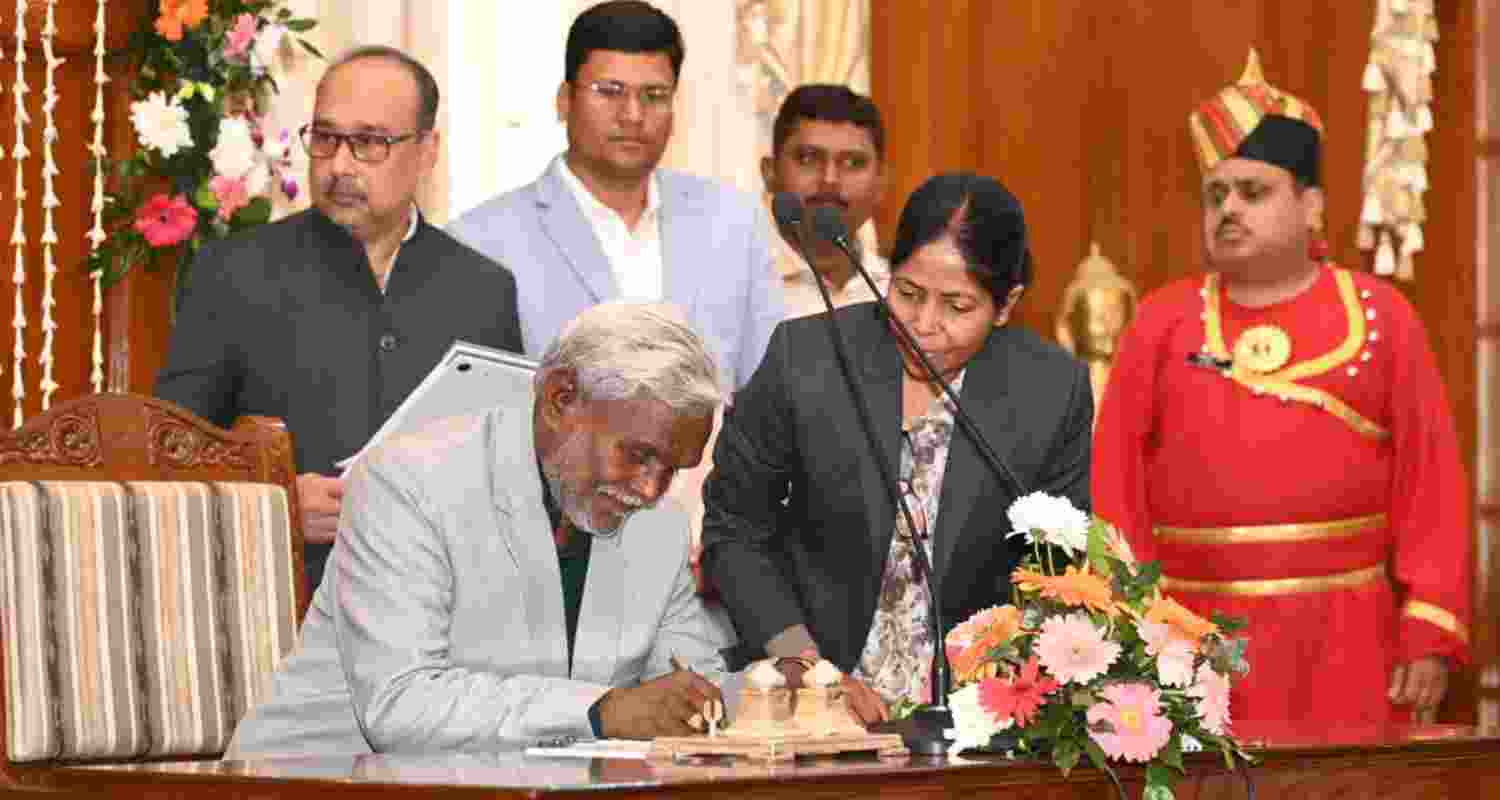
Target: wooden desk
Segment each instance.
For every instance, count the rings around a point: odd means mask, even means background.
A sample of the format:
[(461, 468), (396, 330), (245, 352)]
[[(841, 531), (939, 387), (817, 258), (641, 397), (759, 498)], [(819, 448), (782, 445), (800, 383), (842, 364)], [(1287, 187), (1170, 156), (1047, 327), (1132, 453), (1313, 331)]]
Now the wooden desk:
[[(737, 800), (794, 796), (812, 798), (891, 797), (1114, 798), (1107, 776), (1083, 767), (1064, 780), (1051, 765), (994, 758), (880, 760), (813, 760), (785, 766), (712, 761), (662, 764), (642, 761), (527, 758), (519, 750), (493, 753), (432, 756), (366, 756), (239, 762), (206, 762), (60, 767), (18, 772), (23, 791), (93, 793), (108, 797), (213, 799), (415, 797), (453, 798), (572, 797), (733, 797)], [(1461, 726), (1424, 726), (1381, 729), (1351, 729), (1338, 732), (1243, 728), (1239, 735), (1251, 742), (1258, 763), (1250, 768), (1259, 798), (1500, 798), (1500, 730), (1481, 731)], [(1188, 773), (1175, 788), (1179, 800), (1226, 800), (1246, 797), (1242, 776), (1226, 770), (1220, 757), (1202, 754), (1189, 757)], [(1141, 771), (1129, 767), (1119, 771), (1131, 800), (1141, 797)]]

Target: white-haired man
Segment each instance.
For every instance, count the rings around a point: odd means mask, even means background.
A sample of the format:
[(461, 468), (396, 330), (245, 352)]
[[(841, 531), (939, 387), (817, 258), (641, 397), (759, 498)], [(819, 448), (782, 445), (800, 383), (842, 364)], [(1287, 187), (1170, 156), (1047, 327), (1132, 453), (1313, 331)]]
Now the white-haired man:
[[(351, 475), (329, 576), (316, 594), (296, 651), (277, 672), (272, 698), (242, 720), (226, 757), (482, 749), (539, 736), (573, 735), (642, 738), (690, 733), (706, 700), (720, 699), (722, 633), (706, 619), (689, 570), (688, 518), (672, 502), (656, 507), (676, 472), (699, 463), (720, 396), (716, 365), (702, 340), (670, 306), (609, 302), (587, 310), (571, 322), (542, 358), (530, 406), (450, 419), (373, 451)], [(674, 656), (691, 669), (674, 669)]]

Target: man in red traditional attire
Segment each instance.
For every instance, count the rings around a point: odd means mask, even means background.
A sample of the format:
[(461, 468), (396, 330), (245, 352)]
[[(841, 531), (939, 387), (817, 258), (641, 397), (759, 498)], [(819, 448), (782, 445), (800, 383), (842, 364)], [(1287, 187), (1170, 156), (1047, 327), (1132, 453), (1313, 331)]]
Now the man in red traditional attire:
[(1203, 233), (1209, 272), (1167, 285), (1146, 298), (1123, 339), (1097, 424), (1092, 470), (1094, 510), (1122, 528), (1141, 560), (1159, 560), (1170, 594), (1204, 616), (1216, 611), (1248, 618), (1250, 674), (1234, 688), (1234, 718), (1322, 724), (1398, 720), (1439, 703), (1454, 665), (1467, 660), (1472, 566), (1467, 491), (1448, 402), (1422, 324), (1400, 293), (1383, 281), (1326, 264), (1316, 254), (1324, 202), (1319, 180), (1321, 122), (1311, 107), (1264, 82), (1253, 54), (1243, 78), (1200, 106), (1189, 121), (1203, 168)]

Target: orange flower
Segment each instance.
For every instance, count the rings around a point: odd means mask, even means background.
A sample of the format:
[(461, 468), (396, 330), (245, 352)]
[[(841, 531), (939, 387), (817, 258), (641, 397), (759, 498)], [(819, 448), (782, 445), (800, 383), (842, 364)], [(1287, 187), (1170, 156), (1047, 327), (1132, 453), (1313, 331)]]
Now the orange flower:
[(950, 631), (944, 644), (951, 666), (958, 680), (964, 682), (994, 675), (997, 665), (985, 663), (985, 659), (990, 650), (1004, 644), (1021, 632), (1021, 611), (1013, 606), (1008, 605), (982, 610)]
[(1196, 644), (1202, 637), (1220, 632), (1216, 624), (1199, 616), (1165, 595), (1161, 595), (1154, 600), (1146, 615), (1146, 621), (1168, 625), (1176, 636)]
[(1112, 589), (1107, 581), (1091, 572), (1086, 565), (1082, 570), (1070, 565), (1065, 570), (1064, 575), (1050, 576), (1043, 573), (1019, 568), (1013, 572), (1012, 580), (1022, 591), (1039, 591), (1043, 597), (1057, 600), (1068, 606), (1082, 606), (1114, 616), (1120, 612), (1113, 598)]
[(155, 30), (165, 39), (176, 42), (182, 39), (185, 28), (192, 28), (202, 23), (208, 13), (207, 0), (160, 0), (160, 16), (155, 23)]

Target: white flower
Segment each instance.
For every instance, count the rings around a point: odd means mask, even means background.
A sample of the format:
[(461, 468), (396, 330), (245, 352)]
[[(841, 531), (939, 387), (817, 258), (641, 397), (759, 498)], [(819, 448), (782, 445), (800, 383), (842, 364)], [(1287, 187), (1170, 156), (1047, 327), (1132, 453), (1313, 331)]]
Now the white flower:
[(131, 118), (141, 146), (159, 151), (164, 156), (174, 156), (180, 148), (192, 148), (193, 142), (187, 122), (187, 111), (174, 99), (168, 100), (163, 92), (153, 92), (145, 99), (131, 104)]
[(948, 753), (953, 756), (966, 749), (988, 746), (992, 735), (1011, 727), (1014, 723), (1012, 718), (999, 722), (979, 704), (979, 684), (975, 682), (949, 694), (949, 703), (955, 726), (951, 731), (955, 741), (950, 745)]
[(1192, 643), (1175, 635), (1169, 625), (1142, 620), (1137, 623), (1137, 628), (1147, 647), (1147, 653), (1157, 659), (1157, 670), (1162, 684), (1180, 688), (1185, 687), (1194, 682), (1194, 667), (1195, 651)]
[(249, 120), (239, 116), (230, 116), (220, 120), (218, 140), (210, 155), (216, 173), (229, 178), (237, 178), (245, 180), (247, 193), (254, 197), (265, 194), (272, 178), (272, 160), (254, 141), (254, 130)]
[(1088, 540), (1089, 518), (1087, 514), (1075, 508), (1068, 498), (1034, 492), (1016, 500), (1010, 507), (1007, 514), (1013, 530), (1009, 536), (1025, 535), (1029, 543), (1035, 544), (1039, 542), (1059, 547), (1073, 555), (1087, 550)]
[(1188, 734), (1184, 733), (1180, 735), (1180, 748), (1182, 753), (1194, 753), (1203, 751), (1203, 744), (1197, 739)]
[(270, 24), (263, 27), (257, 36), (251, 51), (251, 67), (258, 72), (263, 72), (274, 65), (288, 29), (284, 26), (279, 24)]

